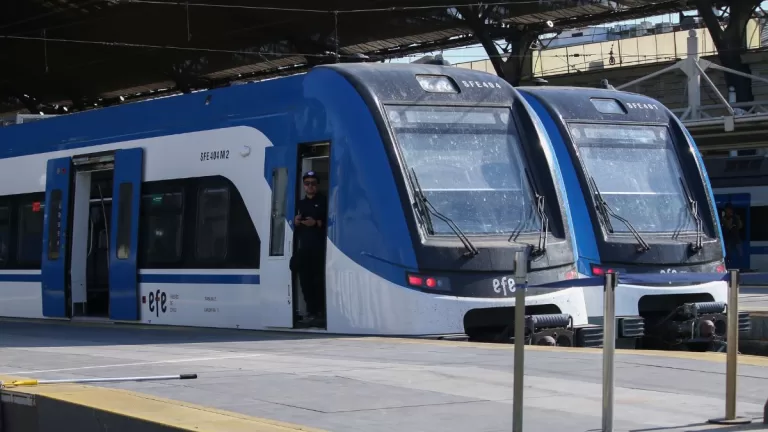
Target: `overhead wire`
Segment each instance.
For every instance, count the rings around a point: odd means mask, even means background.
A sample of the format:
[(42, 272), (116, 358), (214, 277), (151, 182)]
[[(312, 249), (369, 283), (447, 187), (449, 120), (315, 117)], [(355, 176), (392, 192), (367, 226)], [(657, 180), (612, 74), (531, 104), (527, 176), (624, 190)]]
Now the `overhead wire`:
[[(105, 46), (129, 48), (163, 49), (185, 51), (228, 54), (253, 55), (270, 55), (286, 57), (291, 56), (316, 57), (326, 57), (334, 54), (326, 53), (319, 53), (280, 51), (258, 51), (171, 45), (95, 40), (76, 39), (35, 36), (7, 35), (0, 34), (0, 40), (37, 41)], [(441, 52), (458, 50), (468, 48), (468, 46), (461, 47), (455, 47), (431, 49), (426, 49), (418, 53), (397, 55), (397, 53), (387, 54), (363, 53), (337, 54), (341, 57), (352, 58), (360, 58), (360, 55), (384, 59), (396, 57), (410, 57), (421, 56), (425, 53), (441, 51)], [(478, 60), (483, 60), (489, 57), (520, 58), (528, 56), (502, 53), (495, 54), (487, 54)], [(657, 52), (654, 57), (666, 57), (672, 59), (681, 57), (678, 52), (667, 53)], [(577, 53), (560, 56), (549, 56), (552, 57), (583, 57), (599, 55), (595, 53)], [(615, 54), (623, 58), (630, 57), (653, 57), (648, 54)], [(574, 38), (581, 38), (581, 36), (560, 36), (557, 40), (564, 40)], [(472, 56), (462, 55), (442, 54), (443, 57), (459, 57), (464, 58)], [(742, 51), (741, 47), (732, 49), (722, 50), (719, 52)], [(710, 53), (700, 53), (700, 55), (714, 55), (718, 53), (714, 51)], [(343, 47), (333, 48), (342, 51)], [(467, 36), (471, 35), (468, 30)]]
[(246, 9), (268, 11), (307, 13), (317, 13), (326, 14), (337, 13), (341, 14), (346, 13), (390, 12), (395, 11), (438, 9), (447, 9), (472, 6), (508, 6), (528, 4), (555, 3), (564, 3), (568, 0), (528, 0), (493, 2), (463, 3), (438, 5), (404, 6), (395, 6), (375, 8), (353, 9), (337, 9), (333, 10), (323, 9), (292, 8), (282, 7), (260, 6), (225, 4), (197, 3), (186, 3), (156, 0), (128, 0), (127, 3), (146, 4), (177, 6), (182, 6), (187, 4), (191, 7), (200, 7), (223, 8)]
[[(345, 54), (339, 53), (338, 41), (333, 54), (327, 53), (308, 53), (281, 51), (262, 51), (222, 49), (140, 43), (118, 42), (41, 37), (34, 36), (0, 35), (0, 39), (69, 43), (131, 48), (162, 49), (197, 52), (231, 54), (245, 55), (290, 57), (299, 56), (308, 58), (315, 57), (328, 57), (334, 54), (337, 58), (360, 58), (358, 54)], [(305, 12), (332, 13), (337, 17), (339, 13), (351, 13), (433, 8), (446, 8), (459, 6), (484, 5), (501, 5), (535, 3), (539, 1), (519, 1), (517, 2), (502, 2), (452, 5), (418, 6), (407, 6), (397, 7), (348, 10), (342, 11), (301, 9)], [(419, 54), (363, 54), (370, 59), (390, 59), (396, 56), (402, 58), (415, 57), (431, 50), (425, 50)], [(189, 3), (190, 6), (236, 7), (253, 9), (294, 10), (289, 8), (281, 8), (250, 6), (226, 5), (213, 5), (202, 3)], [(182, 3), (148, 0), (131, 0), (132, 3), (143, 3), (186, 6), (186, 2)], [(590, 53), (580, 53), (576, 54), (556, 55), (546, 56), (551, 58), (584, 57), (599, 55)], [(677, 53), (671, 54), (656, 53), (655, 59), (666, 58), (671, 60), (677, 58)], [(488, 55), (487, 57), (519, 58), (525, 55), (509, 55), (508, 54)], [(651, 57), (646, 54), (621, 54), (620, 58), (637, 57)], [(621, 64), (626, 65), (643, 63), (642, 59), (637, 61), (622, 61)], [(561, 68), (566, 72), (577, 65), (567, 64)], [(452, 47), (439, 50), (444, 51), (463, 49), (467, 47)], [(443, 54), (443, 57), (459, 57), (466, 58), (466, 55), (457, 55)], [(561, 36), (557, 39), (577, 38), (577, 36)], [(561, 69), (556, 68), (549, 71), (548, 75)], [(605, 61), (605, 55), (601, 59)]]

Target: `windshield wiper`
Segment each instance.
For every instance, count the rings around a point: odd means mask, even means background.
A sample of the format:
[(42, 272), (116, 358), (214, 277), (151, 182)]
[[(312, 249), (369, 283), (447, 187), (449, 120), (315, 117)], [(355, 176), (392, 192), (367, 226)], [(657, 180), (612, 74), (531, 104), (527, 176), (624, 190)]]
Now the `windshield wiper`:
[(614, 231), (608, 216), (612, 216), (625, 224), (627, 228), (633, 235), (636, 239), (639, 245), (637, 249), (638, 252), (645, 252), (651, 249), (650, 247), (628, 220), (620, 216), (614, 212), (603, 198), (599, 190), (593, 177), (589, 175), (589, 181), (595, 193), (595, 199), (598, 212), (602, 215), (609, 232), (613, 233)]
[(548, 218), (545, 211), (545, 197), (539, 193), (533, 181), (533, 179), (528, 168), (526, 168), (525, 173), (528, 180), (529, 186), (535, 198), (537, 215), (539, 215), (541, 222), (539, 229), (539, 237), (538, 246), (531, 251), (531, 256), (534, 257), (542, 255), (546, 253), (546, 249), (548, 236)]
[(428, 231), (431, 235), (435, 233), (431, 219), (430, 213), (436, 216), (447, 224), (461, 241), (467, 250), (463, 255), (473, 257), (480, 253), (467, 237), (451, 219), (437, 211), (431, 203), (427, 199), (422, 190), (414, 169), (411, 167), (409, 177), (418, 202), (413, 204), (416, 206), (423, 218)]
[(698, 212), (698, 202), (693, 198), (682, 177), (678, 177), (689, 204), (688, 210), (689, 209), (696, 222), (696, 241), (689, 244), (691, 250), (694, 254), (699, 252), (703, 247), (703, 233), (702, 220)]

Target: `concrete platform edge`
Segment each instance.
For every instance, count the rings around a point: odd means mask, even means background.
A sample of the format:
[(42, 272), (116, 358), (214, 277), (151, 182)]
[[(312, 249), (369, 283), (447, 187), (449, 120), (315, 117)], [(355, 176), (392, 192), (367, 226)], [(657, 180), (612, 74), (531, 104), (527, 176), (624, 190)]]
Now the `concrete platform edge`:
[[(83, 432), (110, 430), (114, 432), (124, 432), (140, 430), (148, 432), (185, 431), (205, 432), (210, 431), (288, 432), (293, 431), (324, 432), (318, 429), (240, 414), (120, 389), (114, 389), (76, 384), (57, 384), (23, 387), (8, 386), (0, 390), (0, 432), (45, 432), (61, 430), (62, 425)], [(0, 380), (5, 383), (26, 378), (0, 376)]]

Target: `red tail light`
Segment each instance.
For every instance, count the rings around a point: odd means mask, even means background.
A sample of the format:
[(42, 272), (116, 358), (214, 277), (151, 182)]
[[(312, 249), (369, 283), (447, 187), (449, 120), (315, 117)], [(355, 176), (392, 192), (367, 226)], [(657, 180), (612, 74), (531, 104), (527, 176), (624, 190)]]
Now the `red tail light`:
[(408, 283), (413, 286), (417, 286), (421, 287), (423, 284), (423, 278), (419, 276), (413, 275), (408, 275)]
[(424, 288), (438, 290), (442, 290), (449, 289), (449, 282), (447, 278), (443, 277), (439, 277), (423, 275), (413, 274), (407, 274), (407, 281), (408, 285), (418, 288)]
[(591, 269), (594, 276), (603, 276), (607, 273), (614, 273), (614, 269), (608, 268), (606, 269), (598, 266), (592, 265)]
[(577, 279), (578, 277), (578, 272), (573, 270), (566, 272), (565, 277), (566, 280), (570, 280)]
[(719, 264), (716, 268), (716, 272), (719, 273), (725, 273), (726, 271), (726, 266), (723, 264)]

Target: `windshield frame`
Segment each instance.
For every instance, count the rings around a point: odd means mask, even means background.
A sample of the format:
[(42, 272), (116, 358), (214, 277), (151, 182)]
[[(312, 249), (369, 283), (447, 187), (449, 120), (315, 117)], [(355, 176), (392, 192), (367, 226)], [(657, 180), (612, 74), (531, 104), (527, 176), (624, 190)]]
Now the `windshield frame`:
[[(595, 187), (601, 188), (596, 192), (589, 179), (595, 176), (587, 167), (579, 144), (573, 135), (571, 126), (604, 126), (613, 127), (630, 126), (663, 128), (667, 135), (667, 142), (664, 147), (656, 147), (664, 150), (671, 149), (674, 156), (674, 163), (682, 183), (678, 181), (675, 186), (687, 207), (689, 206), (687, 192), (695, 199), (690, 182), (690, 174), (682, 160), (681, 149), (674, 130), (669, 123), (651, 122), (590, 120), (582, 119), (573, 119), (562, 122), (569, 140), (573, 157), (578, 161), (577, 168), (580, 172), (580, 180), (584, 197), (592, 208), (597, 208), (598, 204), (595, 194), (599, 192), (605, 199), (605, 191), (596, 180)], [(650, 231), (640, 227), (634, 227), (642, 236), (647, 237), (670, 240), (689, 237), (696, 235), (696, 222), (688, 207), (686, 214), (686, 228), (681, 230)], [(599, 216), (600, 211), (596, 211), (596, 222), (606, 237), (634, 239), (633, 234), (618, 220), (610, 216), (610, 223), (615, 231), (610, 230), (609, 224)], [(702, 208), (698, 208), (699, 217), (703, 217)], [(628, 217), (620, 212), (619, 216)], [(685, 142), (685, 149), (689, 144)]]
[[(506, 110), (509, 114), (509, 120), (506, 131), (498, 134), (504, 136), (511, 158), (518, 157), (517, 161), (511, 159), (513, 163), (519, 164), (523, 178), (521, 178), (521, 188), (524, 192), (526, 202), (532, 207), (528, 210), (534, 215), (535, 221), (529, 223), (532, 227), (523, 231), (483, 232), (475, 232), (464, 230), (464, 226), (457, 220), (457, 226), (463, 230), (465, 235), (473, 239), (481, 241), (496, 240), (505, 242), (528, 243), (530, 238), (538, 238), (540, 221), (535, 209), (535, 200), (528, 176), (525, 178), (525, 169), (532, 170), (529, 153), (521, 141), (527, 137), (521, 130), (521, 124), (515, 113), (514, 107), (508, 104), (483, 103), (485, 104), (452, 102), (448, 103), (426, 103), (414, 101), (387, 101), (381, 103), (380, 108), (398, 165), (397, 170), (404, 181), (410, 208), (416, 220), (416, 224), (424, 240), (433, 241), (456, 240), (455, 234), (450, 231), (429, 233), (427, 225), (422, 219), (418, 210), (411, 204), (418, 200), (418, 193), (411, 180), (411, 166), (405, 156), (400, 134), (391, 120), (389, 115), (391, 107), (406, 108), (427, 108), (448, 109), (453, 108), (459, 110), (483, 109)], [(512, 136), (516, 143), (516, 149), (509, 141), (509, 128), (513, 128)], [(428, 128), (442, 123), (426, 123)], [(472, 127), (479, 129), (480, 123), (472, 123)], [(553, 234), (551, 230), (546, 235), (551, 238)], [(430, 215), (434, 224), (436, 217)], [(449, 218), (453, 218), (453, 214), (446, 214)], [(546, 212), (549, 217), (550, 211), (547, 207)]]

